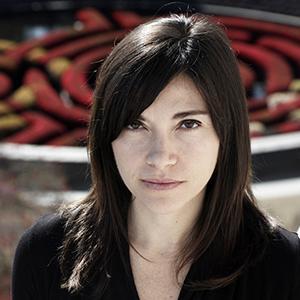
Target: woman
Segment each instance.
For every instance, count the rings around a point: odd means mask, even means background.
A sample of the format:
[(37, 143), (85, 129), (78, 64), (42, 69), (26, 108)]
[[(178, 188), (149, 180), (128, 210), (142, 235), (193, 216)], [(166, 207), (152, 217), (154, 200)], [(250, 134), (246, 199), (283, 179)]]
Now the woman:
[(153, 20), (136, 28), (117, 44), (102, 65), (98, 74), (90, 123), (88, 144), (93, 184), (87, 197), (82, 201), (63, 208), (59, 214), (43, 217), (23, 235), (16, 251), (13, 274), (13, 299), (187, 299), (300, 299), (300, 241), (297, 235), (277, 226), (257, 208), (250, 188), (251, 170), (249, 132), (245, 96), (235, 56), (221, 27), (202, 16), (195, 14), (190, 16), (172, 15)]

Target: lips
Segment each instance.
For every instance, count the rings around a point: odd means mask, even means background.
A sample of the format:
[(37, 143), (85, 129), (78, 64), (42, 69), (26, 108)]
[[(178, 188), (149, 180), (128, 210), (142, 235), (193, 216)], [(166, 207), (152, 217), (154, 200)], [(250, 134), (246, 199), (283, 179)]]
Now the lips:
[(142, 180), (143, 183), (146, 188), (151, 190), (154, 191), (162, 191), (175, 189), (177, 186), (181, 185), (183, 181), (177, 181), (173, 179), (148, 179), (146, 180)]
[(183, 181), (180, 181), (172, 179), (143, 179), (142, 181), (151, 183), (160, 184), (165, 184), (178, 183)]

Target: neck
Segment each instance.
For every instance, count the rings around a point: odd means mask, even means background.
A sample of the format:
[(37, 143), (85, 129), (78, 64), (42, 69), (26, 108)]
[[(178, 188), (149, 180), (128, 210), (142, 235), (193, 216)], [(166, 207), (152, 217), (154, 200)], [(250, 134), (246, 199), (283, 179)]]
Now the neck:
[(200, 198), (191, 200), (188, 204), (179, 211), (162, 214), (159, 214), (150, 210), (146, 206), (141, 205), (139, 201), (133, 200), (129, 208), (128, 217), (128, 228), (129, 240), (137, 250), (154, 257), (168, 257), (175, 256), (180, 252), (194, 225), (201, 210), (203, 200), (203, 196), (200, 196)]

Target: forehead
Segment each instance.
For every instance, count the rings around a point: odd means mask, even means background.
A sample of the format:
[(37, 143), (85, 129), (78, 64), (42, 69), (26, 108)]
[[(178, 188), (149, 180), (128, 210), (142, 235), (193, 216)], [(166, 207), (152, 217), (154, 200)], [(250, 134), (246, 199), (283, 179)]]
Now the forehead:
[(142, 115), (162, 113), (175, 112), (185, 109), (190, 109), (188, 110), (197, 109), (203, 111), (207, 111), (206, 104), (199, 90), (195, 85), (191, 78), (184, 74), (180, 74), (172, 79), (168, 84), (159, 94), (155, 100), (142, 114)]

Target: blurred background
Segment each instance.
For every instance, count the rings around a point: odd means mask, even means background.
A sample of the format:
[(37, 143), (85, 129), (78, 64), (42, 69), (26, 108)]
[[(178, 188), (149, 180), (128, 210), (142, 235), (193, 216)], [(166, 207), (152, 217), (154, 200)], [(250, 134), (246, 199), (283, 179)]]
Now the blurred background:
[(223, 23), (237, 55), (240, 70), (246, 91), (249, 111), (253, 165), (253, 189), (260, 206), (290, 230), (297, 231), (300, 225), (300, 4), (299, 0), (251, 1), (186, 1), (182, 2), (152, 1), (87, 1), (81, 0), (67, 1), (0, 0), (0, 7), (0, 299), (9, 299), (11, 264), (17, 241), (22, 233), (27, 228), (43, 214), (54, 211), (63, 201), (69, 202), (84, 197), (90, 185), (89, 165), (86, 148), (86, 135), (95, 77), (97, 69), (116, 43), (130, 30), (147, 20), (172, 12), (201, 12), (212, 16), (216, 21)]

